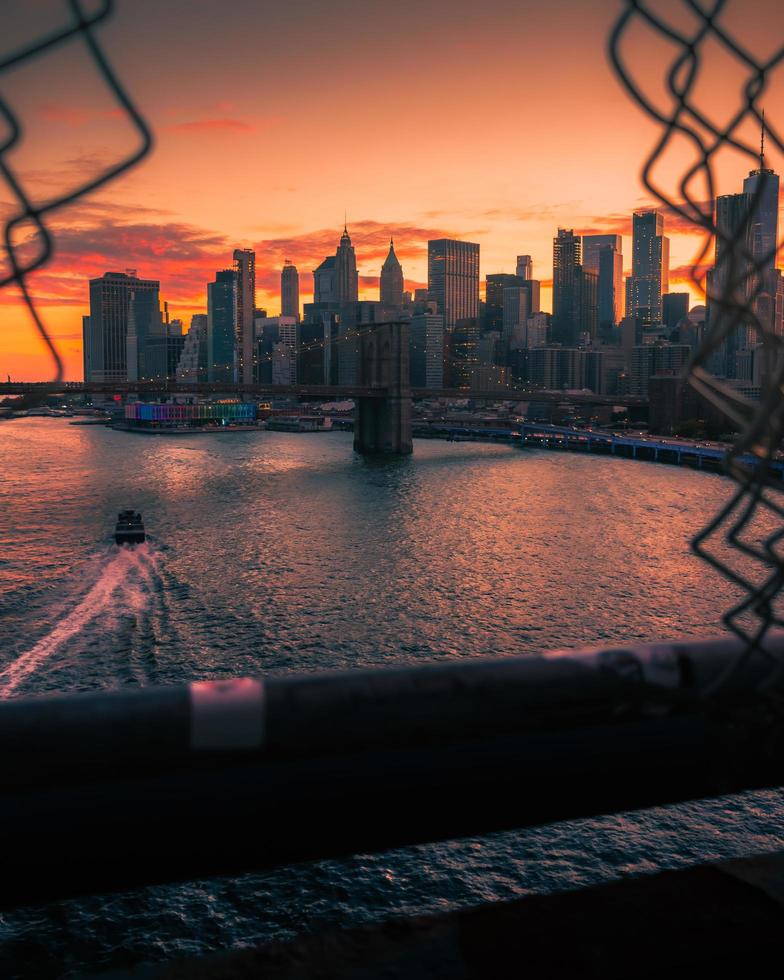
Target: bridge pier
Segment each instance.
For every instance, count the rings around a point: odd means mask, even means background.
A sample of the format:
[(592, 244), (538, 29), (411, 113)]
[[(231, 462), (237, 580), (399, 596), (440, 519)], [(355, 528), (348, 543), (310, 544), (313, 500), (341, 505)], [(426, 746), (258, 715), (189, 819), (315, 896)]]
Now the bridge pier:
[(354, 431), (354, 451), (365, 454), (407, 455), (413, 451), (411, 416), (412, 405), (409, 369), (409, 327), (407, 321), (378, 324), (378, 328), (359, 337), (358, 385), (385, 388), (385, 397), (360, 397), (356, 399)]

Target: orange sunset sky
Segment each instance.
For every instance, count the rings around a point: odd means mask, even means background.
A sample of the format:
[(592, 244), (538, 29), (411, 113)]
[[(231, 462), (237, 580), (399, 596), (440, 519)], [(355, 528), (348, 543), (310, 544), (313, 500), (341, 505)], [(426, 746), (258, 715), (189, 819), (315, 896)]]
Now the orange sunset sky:
[[(186, 322), (206, 306), (206, 282), (230, 264), (233, 247), (256, 248), (258, 304), (277, 314), (280, 266), (289, 257), (299, 268), (302, 301), (310, 300), (313, 268), (336, 247), (346, 211), (365, 298), (376, 298), (379, 270), (392, 234), (409, 288), (426, 284), (427, 239), (449, 235), (481, 243), (481, 274), (513, 271), (517, 253), (533, 254), (535, 276), (549, 286), (556, 228), (624, 234), (624, 266), (631, 264), (630, 212), (652, 201), (639, 180), (640, 167), (659, 131), (629, 99), (607, 66), (606, 36), (623, 6), (620, 0), (485, 1), (451, 0), (334, 0), (330, 3), (192, 0), (118, 0), (113, 18), (96, 29), (96, 35), (155, 133), (155, 148), (139, 167), (100, 192), (52, 216), (55, 259), (31, 278), (31, 290), (65, 360), (65, 377), (81, 379), (81, 316), (88, 311), (87, 279), (109, 270), (136, 269), (141, 276), (161, 279), (161, 299)], [(5, 157), (34, 201), (42, 202), (105, 168), (133, 148), (135, 136), (79, 43), (75, 41), (0, 75), (0, 92), (24, 126), (23, 141)], [(53, 367), (13, 287), (0, 291), (0, 376), (32, 380), (50, 377)], [(717, 42), (709, 42), (694, 99), (722, 125), (735, 113), (746, 74)], [(771, 0), (730, 0), (721, 22), (762, 58), (781, 42), (781, 6)], [(678, 50), (639, 24), (630, 31), (623, 52), (640, 85), (663, 106), (670, 106), (661, 79)], [(6, 4), (16, 15), (5, 18), (2, 55), (69, 20), (64, 0), (30, 0)], [(673, 217), (665, 218), (671, 242), (671, 290), (682, 290), (700, 240)], [(753, 160), (728, 150), (717, 161), (718, 193), (737, 192)], [(656, 175), (669, 192), (692, 159), (690, 150), (676, 143)], [(780, 68), (762, 102), (775, 127), (784, 91)], [(649, 4), (677, 26), (691, 23), (682, 0)], [(15, 213), (7, 185), (0, 194), (3, 218)], [(780, 154), (772, 152), (766, 162), (782, 173)], [(759, 137), (748, 127), (742, 134), (754, 145)]]

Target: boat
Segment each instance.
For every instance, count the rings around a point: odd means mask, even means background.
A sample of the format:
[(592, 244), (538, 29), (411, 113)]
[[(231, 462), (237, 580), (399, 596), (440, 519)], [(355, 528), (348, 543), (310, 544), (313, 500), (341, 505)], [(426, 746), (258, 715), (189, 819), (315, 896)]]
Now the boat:
[(145, 531), (141, 516), (141, 514), (131, 509), (127, 509), (119, 512), (115, 532), (115, 542), (119, 545), (127, 544), (133, 545), (145, 542)]

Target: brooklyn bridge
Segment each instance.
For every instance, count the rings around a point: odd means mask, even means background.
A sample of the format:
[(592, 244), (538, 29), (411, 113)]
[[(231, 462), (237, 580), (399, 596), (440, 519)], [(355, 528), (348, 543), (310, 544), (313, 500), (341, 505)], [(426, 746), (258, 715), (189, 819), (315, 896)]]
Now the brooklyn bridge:
[(291, 384), (216, 382), (186, 382), (169, 379), (129, 381), (81, 382), (0, 382), (0, 395), (35, 397), (56, 394), (74, 395), (83, 394), (138, 396), (153, 398), (176, 396), (256, 398), (269, 397), (291, 397), (307, 400), (351, 399), (355, 402), (354, 447), (358, 452), (403, 455), (412, 452), (412, 406), (414, 401), (429, 399), (467, 399), (490, 402), (507, 401), (568, 402), (575, 405), (639, 408), (647, 406), (647, 398), (599, 394), (588, 391), (563, 391), (525, 385), (442, 387), (412, 387), (410, 379), (408, 321), (383, 322), (356, 334), (356, 383), (340, 385), (330, 384)]

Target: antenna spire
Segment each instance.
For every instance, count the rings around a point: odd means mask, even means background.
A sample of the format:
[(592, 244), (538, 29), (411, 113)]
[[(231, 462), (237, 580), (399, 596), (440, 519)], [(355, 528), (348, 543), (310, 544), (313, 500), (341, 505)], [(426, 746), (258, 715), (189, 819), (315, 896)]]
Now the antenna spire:
[(760, 170), (764, 170), (764, 152), (765, 130), (765, 112), (764, 107), (762, 111), (761, 128), (760, 159)]

